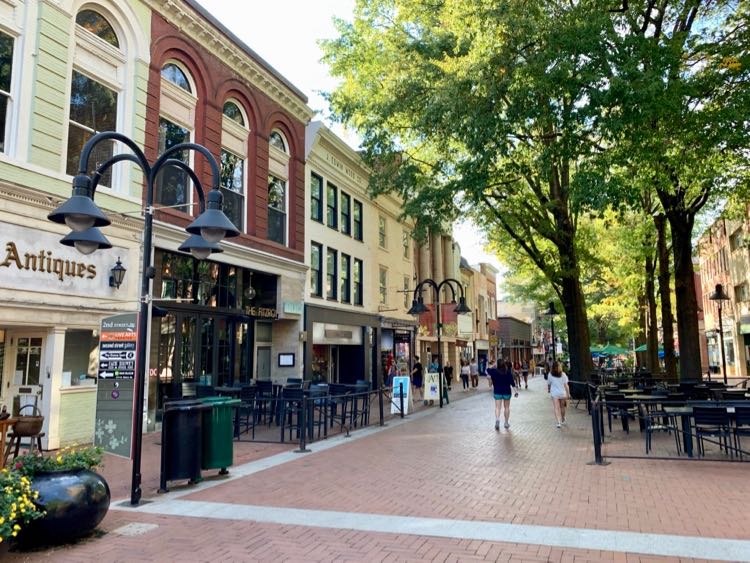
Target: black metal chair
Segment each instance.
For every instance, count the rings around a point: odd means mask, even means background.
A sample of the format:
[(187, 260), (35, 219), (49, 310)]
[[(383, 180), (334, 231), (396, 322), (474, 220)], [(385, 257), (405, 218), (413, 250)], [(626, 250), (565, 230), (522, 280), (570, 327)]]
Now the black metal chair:
[(369, 422), (370, 398), (369, 392), (370, 388), (369, 382), (365, 381), (358, 381), (353, 388), (353, 394), (351, 402), (351, 412), (350, 423), (356, 428), (358, 425), (366, 427)]
[(607, 411), (609, 431), (612, 432), (612, 418), (620, 417), (623, 430), (629, 434), (629, 418), (634, 415), (629, 410), (634, 408), (634, 404), (632, 400), (628, 400), (622, 393), (615, 393), (605, 392), (605, 406)]
[(743, 458), (743, 454), (740, 436), (750, 436), (750, 406), (735, 406), (734, 423), (734, 427), (733, 427), (735, 446), (738, 452), (741, 461)]
[(329, 419), (331, 428), (337, 421), (343, 427), (347, 421), (347, 412), (352, 399), (349, 395), (351, 391), (351, 387), (339, 384), (329, 384), (329, 403), (330, 415)]
[(322, 429), (324, 437), (327, 437), (328, 427), (328, 385), (311, 385), (306, 392), (307, 402), (306, 407), (309, 411), (310, 421), (310, 439), (313, 439), (315, 430), (317, 428), (317, 438), (320, 439)]
[(661, 405), (654, 403), (640, 403), (638, 407), (641, 420), (641, 426), (645, 435), (646, 454), (649, 454), (652, 448), (652, 437), (654, 432), (667, 432), (674, 435), (675, 443), (678, 457), (681, 453), (681, 449), (678, 429), (674, 418), (670, 416), (662, 409)]
[(296, 428), (296, 437), (299, 438), (300, 432), (304, 431), (303, 403), (304, 399), (304, 392), (300, 387), (296, 388), (284, 387), (279, 398), (280, 404), (280, 418), (279, 418), (281, 442), (285, 442), (285, 430), (289, 430), (289, 439), (292, 440), (292, 433)]
[(257, 386), (242, 386), (240, 393), (240, 404), (239, 408), (240, 426), (240, 434), (250, 432), (253, 440), (255, 437), (255, 428), (259, 419), (257, 409), (256, 396), (257, 390)]
[(693, 416), (695, 427), (695, 433), (698, 440), (699, 455), (705, 455), (704, 438), (708, 436), (718, 438), (718, 443), (720, 448), (730, 452), (733, 458), (733, 453), (729, 445), (729, 439), (731, 435), (730, 422), (730, 418), (726, 407), (715, 407), (693, 406)]

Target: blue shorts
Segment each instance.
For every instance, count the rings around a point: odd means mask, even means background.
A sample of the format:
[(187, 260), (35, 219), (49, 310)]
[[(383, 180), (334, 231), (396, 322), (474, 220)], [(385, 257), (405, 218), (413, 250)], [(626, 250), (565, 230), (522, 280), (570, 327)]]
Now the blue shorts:
[(511, 394), (494, 394), (493, 392), (494, 399), (497, 400), (510, 400), (511, 398)]

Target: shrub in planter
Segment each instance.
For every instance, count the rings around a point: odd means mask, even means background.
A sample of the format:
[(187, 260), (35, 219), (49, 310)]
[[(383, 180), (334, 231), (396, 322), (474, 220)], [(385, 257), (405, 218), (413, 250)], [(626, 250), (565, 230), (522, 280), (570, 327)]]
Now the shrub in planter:
[(30, 479), (18, 471), (6, 469), (0, 470), (0, 552), (2, 552), (3, 546), (9, 544), (26, 525), (43, 514), (34, 503), (38, 497), (38, 493), (32, 490)]
[(92, 531), (103, 519), (109, 507), (110, 493), (108, 485), (102, 477), (93, 471), (101, 463), (102, 449), (90, 447), (77, 449), (65, 449), (47, 456), (31, 454), (17, 458), (14, 465), (15, 470), (30, 479), (32, 488), (38, 492), (38, 497), (34, 502), (38, 509), (44, 511), (44, 516), (30, 523), (22, 532), (18, 541), (24, 545), (36, 545), (62, 543), (76, 539)]

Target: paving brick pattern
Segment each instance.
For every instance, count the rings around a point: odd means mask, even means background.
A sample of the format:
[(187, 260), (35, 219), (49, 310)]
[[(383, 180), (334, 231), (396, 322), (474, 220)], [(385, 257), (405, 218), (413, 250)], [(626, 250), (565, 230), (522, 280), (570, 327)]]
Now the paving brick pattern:
[[(617, 460), (605, 468), (585, 464), (593, 459), (589, 419), (582, 408), (569, 414), (567, 427), (557, 431), (543, 381), (535, 377), (519, 399), (513, 401), (512, 430), (495, 432), (492, 400), (483, 385), (437, 413), (319, 453), (302, 454), (294, 461), (188, 495), (183, 498), (228, 503), (396, 515), (645, 532), (720, 538), (750, 539), (747, 523), (750, 489), (746, 484), (750, 469), (747, 464), (675, 461)], [(567, 561), (660, 561), (675, 560), (630, 554), (518, 544), (510, 536), (507, 543), (347, 530), (345, 521), (340, 530), (229, 520), (212, 520), (111, 510), (101, 525), (104, 536), (70, 546), (8, 556), (9, 561)], [(290, 449), (285, 446), (252, 444), (244, 459), (255, 459)], [(155, 524), (159, 527), (134, 537), (119, 535), (115, 530), (131, 522)]]

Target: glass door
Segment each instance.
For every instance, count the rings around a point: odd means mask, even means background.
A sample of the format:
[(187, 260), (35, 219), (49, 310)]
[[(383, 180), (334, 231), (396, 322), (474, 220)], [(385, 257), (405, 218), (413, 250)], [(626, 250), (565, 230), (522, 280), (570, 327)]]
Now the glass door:
[(15, 346), (14, 368), (11, 375), (10, 390), (10, 395), (13, 399), (13, 410), (14, 414), (32, 415), (34, 410), (30, 405), (40, 406), (39, 396), (41, 392), (42, 373), (44, 373), (43, 356), (43, 349), (44, 339), (43, 335), (25, 334), (14, 334)]

